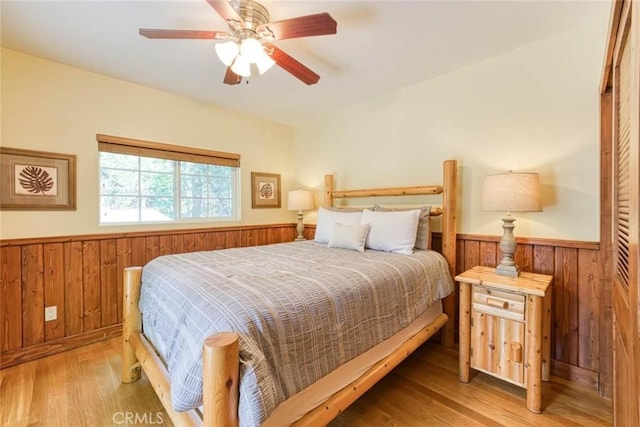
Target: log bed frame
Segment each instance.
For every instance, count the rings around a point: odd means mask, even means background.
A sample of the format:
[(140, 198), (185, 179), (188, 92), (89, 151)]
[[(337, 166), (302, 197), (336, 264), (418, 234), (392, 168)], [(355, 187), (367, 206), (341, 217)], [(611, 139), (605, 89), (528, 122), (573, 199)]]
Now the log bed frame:
[[(197, 410), (177, 413), (172, 409), (169, 376), (164, 364), (151, 344), (142, 333), (141, 314), (138, 307), (140, 294), (142, 267), (129, 267), (124, 270), (123, 346), (122, 381), (128, 383), (138, 381), (143, 368), (167, 412), (176, 426), (238, 426), (239, 339), (237, 334), (230, 332), (221, 332), (208, 337), (203, 344), (203, 413)], [(349, 385), (337, 391), (319, 406), (309, 412), (293, 425), (300, 426), (315, 426), (326, 425), (427, 340), (442, 328), (441, 341), (444, 346), (453, 346), (455, 328), (447, 322), (449, 318), (454, 319), (455, 303), (452, 295), (443, 300), (443, 312), (431, 323), (406, 341), (393, 352), (370, 368)], [(333, 190), (333, 175), (326, 175), (323, 206), (332, 208), (336, 198), (443, 194), (442, 209), (432, 208), (431, 216), (442, 216), (442, 252), (448, 263), (451, 276), (455, 277), (456, 245), (456, 208), (457, 160), (446, 160), (443, 164), (443, 184), (418, 186), (338, 191)]]

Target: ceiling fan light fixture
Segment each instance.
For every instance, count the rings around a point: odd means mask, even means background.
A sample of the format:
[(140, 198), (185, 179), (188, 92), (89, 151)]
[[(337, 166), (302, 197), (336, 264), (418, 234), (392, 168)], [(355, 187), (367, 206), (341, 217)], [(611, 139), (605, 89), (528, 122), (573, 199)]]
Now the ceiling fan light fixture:
[(238, 54), (235, 60), (231, 66), (231, 70), (236, 74), (243, 77), (250, 77), (251, 73), (250, 66), (250, 62), (242, 54)]
[(240, 53), (251, 63), (257, 63), (261, 53), (264, 53), (264, 48), (258, 40), (254, 38), (247, 38), (241, 41), (240, 48)]
[(261, 55), (260, 53), (256, 62), (255, 62), (258, 69), (260, 75), (264, 74), (267, 71), (276, 63), (263, 49), (261, 53)]
[(219, 43), (215, 45), (215, 49), (216, 53), (219, 58), (226, 66), (230, 66), (234, 61), (238, 55), (240, 51), (238, 44), (234, 41), (228, 41), (224, 43)]

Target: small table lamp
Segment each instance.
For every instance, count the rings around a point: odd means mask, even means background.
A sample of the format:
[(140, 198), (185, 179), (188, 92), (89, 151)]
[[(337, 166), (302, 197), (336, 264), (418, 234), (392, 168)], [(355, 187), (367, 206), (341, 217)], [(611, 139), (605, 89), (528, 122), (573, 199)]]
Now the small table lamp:
[(540, 196), (539, 173), (516, 173), (507, 173), (485, 176), (483, 184), (481, 209), (487, 211), (501, 211), (507, 214), (502, 218), (504, 231), (500, 244), (500, 248), (503, 253), (503, 257), (500, 263), (496, 268), (496, 273), (507, 276), (516, 277), (520, 274), (520, 268), (514, 261), (514, 255), (517, 245), (513, 232), (515, 218), (511, 216), (511, 212), (537, 212), (542, 211)]
[(310, 210), (314, 209), (314, 202), (313, 191), (299, 189), (295, 190), (289, 191), (288, 196), (288, 210), (297, 210), (297, 236), (294, 241), (301, 241), (305, 240), (303, 235), (304, 231), (303, 216), (303, 210)]

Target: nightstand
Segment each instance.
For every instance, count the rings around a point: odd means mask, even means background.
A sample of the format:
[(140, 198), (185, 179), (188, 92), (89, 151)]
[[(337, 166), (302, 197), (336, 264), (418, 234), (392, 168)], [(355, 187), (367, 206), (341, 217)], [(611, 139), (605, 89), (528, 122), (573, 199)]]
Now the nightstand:
[(550, 369), (550, 329), (551, 303), (549, 289), (553, 276), (523, 272), (517, 277), (497, 275), (494, 268), (477, 266), (455, 277), (460, 286), (459, 339), (459, 351), (460, 381), (470, 382), (470, 368), (483, 372), (527, 389), (527, 408), (532, 412), (541, 413), (541, 380), (548, 381)]

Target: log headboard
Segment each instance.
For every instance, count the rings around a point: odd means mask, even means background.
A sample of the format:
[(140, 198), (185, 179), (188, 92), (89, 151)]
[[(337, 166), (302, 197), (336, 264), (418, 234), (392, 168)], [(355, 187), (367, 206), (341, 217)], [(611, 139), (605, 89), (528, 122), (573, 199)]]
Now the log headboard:
[[(328, 208), (334, 207), (336, 199), (393, 196), (436, 195), (442, 195), (442, 208), (432, 208), (431, 216), (442, 216), (442, 253), (448, 263), (451, 276), (455, 277), (456, 253), (456, 235), (457, 183), (457, 160), (444, 160), (443, 165), (443, 179), (441, 184), (423, 185), (400, 187), (376, 188), (367, 189), (345, 190), (338, 191), (334, 189), (334, 175), (325, 175), (322, 206)], [(443, 328), (441, 337), (443, 345), (451, 347), (454, 343), (454, 334), (455, 328), (452, 323), (455, 319), (455, 299), (452, 295), (443, 300), (443, 310), (448, 315), (450, 320)]]

